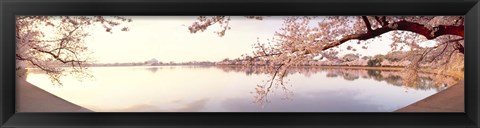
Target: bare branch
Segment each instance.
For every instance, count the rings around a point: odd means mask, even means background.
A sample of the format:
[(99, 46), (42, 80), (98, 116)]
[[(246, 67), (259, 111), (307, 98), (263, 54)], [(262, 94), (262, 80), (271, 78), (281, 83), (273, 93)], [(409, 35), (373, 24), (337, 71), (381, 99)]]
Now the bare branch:
[(73, 60), (64, 60), (57, 55), (49, 51), (42, 50), (38, 48), (34, 47), (31, 48), (40, 52), (45, 53), (49, 55), (50, 55), (57, 60), (62, 62), (63, 63), (68, 63), (79, 62), (83, 62), (85, 61)]
[(368, 32), (372, 31), (372, 28), (370, 22), (366, 16), (361, 16), (365, 24), (368, 31)]
[(386, 20), (386, 16), (375, 16), (376, 21), (383, 27), (385, 27), (388, 23)]

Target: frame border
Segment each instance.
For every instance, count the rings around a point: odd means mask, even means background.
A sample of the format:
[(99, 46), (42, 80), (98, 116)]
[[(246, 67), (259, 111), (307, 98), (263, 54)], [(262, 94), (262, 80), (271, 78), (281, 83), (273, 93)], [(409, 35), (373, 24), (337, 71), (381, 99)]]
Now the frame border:
[[(0, 84), (0, 127), (118, 127), (122, 126), (135, 127), (264, 127), (348, 127), (415, 127), (436, 128), (440, 127), (451, 128), (456, 127), (479, 128), (479, 78), (480, 66), (478, 62), (480, 58), (479, 36), (480, 8), (479, 0), (365, 0), (361, 1), (349, 0), (324, 0), (320, 1), (308, 0), (231, 0), (227, 1), (217, 0), (124, 0), (104, 0), (100, 1), (92, 0), (0, 0), (0, 41)], [(15, 50), (15, 15), (175, 15), (179, 16), (186, 15), (465, 15), (465, 39), (466, 50), (465, 59), (465, 113), (209, 113), (76, 113), (15, 113), (15, 60), (14, 56)]]

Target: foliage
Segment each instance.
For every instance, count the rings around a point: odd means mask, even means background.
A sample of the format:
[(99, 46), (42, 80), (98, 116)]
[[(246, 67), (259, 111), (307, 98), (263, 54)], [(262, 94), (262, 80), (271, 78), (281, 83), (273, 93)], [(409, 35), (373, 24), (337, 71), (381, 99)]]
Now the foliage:
[(382, 65), (382, 63), (383, 59), (381, 58), (376, 58), (368, 60), (367, 65), (371, 67), (383, 66)]
[[(452, 56), (461, 56), (454, 62), (463, 61), (464, 47), (464, 16), (327, 16), (323, 17), (315, 16), (290, 16), (284, 18), (283, 26), (276, 32), (272, 40), (265, 42), (258, 41), (254, 48), (256, 49), (250, 61), (259, 61), (268, 62), (267, 68), (271, 75), (270, 86), (276, 78), (278, 83), (283, 85), (283, 79), (287, 71), (291, 67), (296, 66), (312, 60), (316, 57), (326, 58), (332, 61), (335, 61), (334, 57), (338, 54), (338, 49), (333, 49), (347, 42), (352, 41), (366, 49), (370, 39), (381, 37), (388, 34), (394, 42), (391, 45), (392, 50), (409, 51), (405, 58), (411, 59), (409, 63), (399, 62), (400, 56), (375, 57), (368, 62), (368, 65), (375, 66), (380, 66), (385, 59), (389, 61), (383, 63), (390, 63), (395, 62), (404, 64), (408, 64), (405, 72), (409, 77), (404, 78), (406, 82), (411, 81), (416, 81), (413, 74), (422, 66), (428, 66), (442, 68), (446, 69), (448, 64), (452, 62)], [(189, 29), (194, 32), (204, 30), (213, 23), (205, 24), (201, 28), (196, 21)], [(431, 47), (423, 47), (419, 44), (428, 40), (436, 42), (435, 46)], [(220, 23), (231, 20), (213, 17), (215, 23)], [(347, 46), (347, 50), (356, 51), (352, 46)], [(219, 35), (223, 37), (225, 28)]]
[(404, 51), (393, 51), (389, 52), (389, 53), (385, 55), (385, 59), (392, 62), (397, 62), (402, 60), (406, 58), (408, 53)]
[[(131, 22), (131, 19), (115, 16), (111, 17), (93, 16), (16, 16), (16, 50), (17, 70), (24, 70), (25, 67), (36, 67), (46, 72), (54, 83), (62, 85), (60, 81), (60, 77), (67, 74), (72, 74), (80, 78), (85, 78), (90, 77), (85, 66), (93, 60), (88, 55), (88, 50), (83, 39), (89, 35), (89, 27), (95, 25), (102, 25), (106, 32), (111, 32), (114, 28), (120, 25), (121, 22)], [(123, 27), (120, 31), (128, 31), (128, 27)], [(66, 66), (71, 67), (71, 69), (61, 68)]]
[(350, 53), (345, 55), (344, 54), (343, 59), (344, 61), (349, 62), (354, 61), (360, 59), (359, 55), (357, 54)]
[[(225, 35), (226, 30), (230, 30), (231, 28), (229, 25), (230, 19), (231, 21), (230, 16), (209, 16), (211, 17), (203, 16), (199, 16), (195, 22), (190, 26), (188, 28), (191, 33), (195, 33), (199, 31), (201, 32), (205, 31), (208, 27), (214, 25), (214, 24), (218, 24), (221, 28), (221, 30), (217, 31), (213, 31), (221, 37)], [(245, 16), (246, 18), (251, 19), (261, 20), (264, 18), (260, 16)]]

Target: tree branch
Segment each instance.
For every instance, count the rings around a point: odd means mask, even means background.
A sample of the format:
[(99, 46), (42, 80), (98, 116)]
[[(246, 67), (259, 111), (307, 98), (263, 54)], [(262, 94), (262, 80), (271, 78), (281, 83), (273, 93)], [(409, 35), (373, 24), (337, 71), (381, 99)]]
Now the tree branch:
[(376, 21), (382, 26), (385, 27), (388, 23), (386, 20), (386, 16), (375, 16)]
[[(431, 59), (430, 63), (436, 60), (439, 60), (437, 58), (445, 52), (449, 44), (447, 43), (445, 43), (445, 46), (441, 52), (433, 57), (432, 56), (432, 61)], [(437, 47), (433, 48), (431, 49), (436, 49)]]
[(19, 60), (26, 61), (30, 62), (30, 63), (44, 71), (51, 73), (59, 73), (59, 71), (57, 71), (45, 68), (45, 66), (42, 66), (35, 62), (31, 59), (27, 59), (20, 56), (21, 55), (16, 54), (16, 59)]
[[(367, 32), (367, 33), (347, 35), (340, 39), (336, 41), (334, 41), (323, 47), (322, 50), (326, 50), (339, 45), (342, 44), (347, 41), (356, 39), (361, 40), (365, 40), (373, 38), (385, 33), (396, 30), (401, 30), (413, 32), (422, 35), (428, 39), (434, 39), (440, 36), (445, 35), (455, 35), (459, 36), (464, 37), (464, 25), (455, 26), (451, 25), (441, 25), (437, 26), (432, 29), (430, 29), (427, 27), (421, 24), (413, 22), (405, 21), (399, 21), (390, 24), (389, 23), (387, 27), (382, 27), (374, 30), (368, 31)], [(367, 25), (367, 29), (369, 29), (370, 24), (366, 18), (367, 17), (362, 16), (363, 20), (364, 20), (366, 25)]]
[(372, 31), (371, 25), (367, 17), (365, 16), (361, 16), (365, 24), (368, 31), (368, 32)]
[(49, 51), (42, 50), (38, 48), (34, 47), (31, 48), (40, 52), (48, 54), (55, 58), (56, 60), (60, 61), (65, 64), (67, 63), (82, 62), (84, 61), (72, 60), (64, 60), (57, 55), (56, 55), (53, 53)]
[(64, 46), (65, 40), (66, 42), (69, 37), (70, 39), (70, 36), (80, 27), (76, 26), (73, 30), (69, 32), (67, 36), (61, 40), (60, 45), (59, 43), (60, 46), (57, 53), (58, 57), (60, 55), (61, 51)]

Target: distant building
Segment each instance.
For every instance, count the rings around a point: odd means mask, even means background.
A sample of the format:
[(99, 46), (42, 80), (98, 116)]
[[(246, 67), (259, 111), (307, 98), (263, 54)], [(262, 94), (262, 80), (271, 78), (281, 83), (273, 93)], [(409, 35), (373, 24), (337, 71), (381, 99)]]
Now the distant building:
[(154, 58), (150, 59), (152, 60), (145, 61), (145, 65), (153, 65), (158, 64), (158, 60)]

